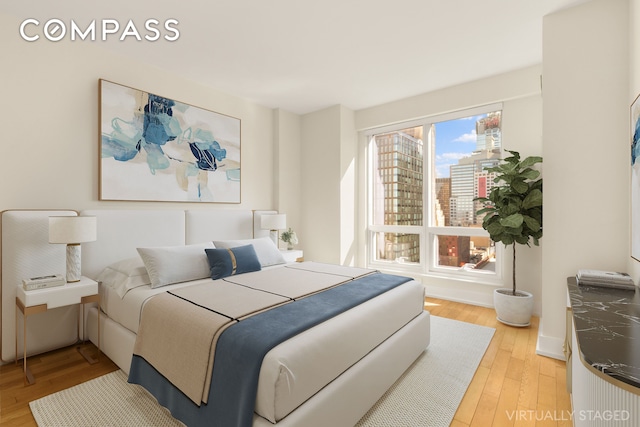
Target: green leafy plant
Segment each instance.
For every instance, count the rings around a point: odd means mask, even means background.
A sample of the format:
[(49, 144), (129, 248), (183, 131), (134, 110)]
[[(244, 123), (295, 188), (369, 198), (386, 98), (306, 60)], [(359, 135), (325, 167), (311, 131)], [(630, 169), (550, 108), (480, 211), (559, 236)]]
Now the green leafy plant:
[(519, 152), (506, 150), (512, 155), (504, 159), (496, 166), (485, 169), (496, 174), (494, 180), (497, 185), (491, 188), (488, 197), (474, 199), (483, 203), (484, 207), (475, 213), (479, 215), (484, 214), (482, 227), (487, 231), (494, 242), (502, 242), (505, 246), (513, 244), (513, 296), (517, 295), (516, 288), (516, 244), (530, 245), (530, 240), (537, 246), (542, 235), (542, 179), (539, 171), (531, 167), (542, 162), (542, 157), (531, 156), (521, 160)]
[(298, 241), (296, 233), (290, 228), (287, 228), (289, 229), (281, 233), (281, 240), (286, 243), (287, 243), (289, 247), (292, 247), (293, 245), (298, 243)]

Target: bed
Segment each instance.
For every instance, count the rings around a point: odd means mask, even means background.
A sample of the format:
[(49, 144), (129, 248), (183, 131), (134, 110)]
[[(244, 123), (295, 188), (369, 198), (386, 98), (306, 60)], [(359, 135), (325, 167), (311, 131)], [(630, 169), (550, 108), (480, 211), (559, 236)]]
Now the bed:
[[(250, 424), (256, 426), (353, 426), (429, 344), (429, 314), (423, 310), (423, 288), (419, 283), (409, 280), (401, 285), (390, 289), (312, 327), (275, 346), (266, 353), (259, 372), (258, 389)], [(265, 232), (253, 224), (259, 224), (259, 216), (268, 212), (255, 212), (236, 209), (212, 210), (88, 210), (80, 213), (98, 218), (98, 240), (82, 245), (83, 275), (93, 278), (105, 278), (106, 270), (140, 257), (136, 248), (199, 247), (213, 242), (246, 241), (263, 238)], [(100, 285), (101, 305), (104, 314), (99, 317), (96, 306), (89, 310), (86, 321), (86, 333), (94, 343), (98, 343), (98, 319), (100, 319), (100, 344), (102, 351), (128, 374), (131, 370), (142, 308), (152, 295), (182, 294), (199, 285), (209, 289), (210, 278), (198, 278), (154, 288), (134, 283), (129, 289)], [(324, 282), (327, 276), (340, 276), (339, 286), (328, 284), (331, 289), (346, 288), (340, 283), (362, 280), (375, 273), (369, 270), (307, 262), (293, 265), (266, 265), (259, 271), (233, 276), (240, 282), (255, 274), (259, 278), (312, 274), (315, 281)], [(152, 392), (160, 402), (189, 425), (197, 424), (177, 406), (172, 402), (183, 390)], [(295, 299), (310, 302), (314, 296), (328, 293), (310, 290)], [(149, 376), (144, 367), (136, 374), (144, 379)], [(209, 403), (192, 403), (193, 407), (208, 407)]]

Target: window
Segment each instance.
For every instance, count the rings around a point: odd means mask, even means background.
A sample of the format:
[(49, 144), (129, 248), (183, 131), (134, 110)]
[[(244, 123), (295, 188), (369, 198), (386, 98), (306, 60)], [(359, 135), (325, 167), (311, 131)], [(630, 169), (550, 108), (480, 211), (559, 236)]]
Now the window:
[(375, 129), (367, 133), (368, 149), (368, 225), (369, 245), (368, 262), (371, 267), (381, 266), (412, 272), (436, 273), (448, 275), (482, 275), (490, 281), (498, 280), (501, 276), (499, 266), (502, 250), (495, 245), (481, 226), (483, 218), (475, 214), (481, 207), (475, 198), (485, 196), (492, 186), (494, 177), (484, 169), (498, 163), (502, 150), (501, 105), (492, 105), (487, 107), (394, 126)]

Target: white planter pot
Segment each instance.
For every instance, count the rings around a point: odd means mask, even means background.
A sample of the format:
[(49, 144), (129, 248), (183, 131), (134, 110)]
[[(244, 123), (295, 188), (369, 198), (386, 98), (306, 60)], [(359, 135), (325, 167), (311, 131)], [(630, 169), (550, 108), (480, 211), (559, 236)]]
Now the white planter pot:
[(533, 311), (533, 295), (525, 291), (518, 291), (516, 296), (512, 295), (512, 289), (494, 289), (494, 305), (497, 315), (497, 320), (510, 326), (525, 327), (530, 325), (530, 321)]

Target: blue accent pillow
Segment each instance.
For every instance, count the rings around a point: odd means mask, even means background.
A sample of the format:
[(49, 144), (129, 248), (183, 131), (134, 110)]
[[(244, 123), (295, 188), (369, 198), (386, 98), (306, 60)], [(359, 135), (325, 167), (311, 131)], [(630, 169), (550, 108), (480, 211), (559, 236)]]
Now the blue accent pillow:
[(261, 265), (253, 245), (249, 245), (229, 248), (204, 249), (209, 263), (211, 278), (216, 279), (227, 277), (232, 275), (261, 270)]

